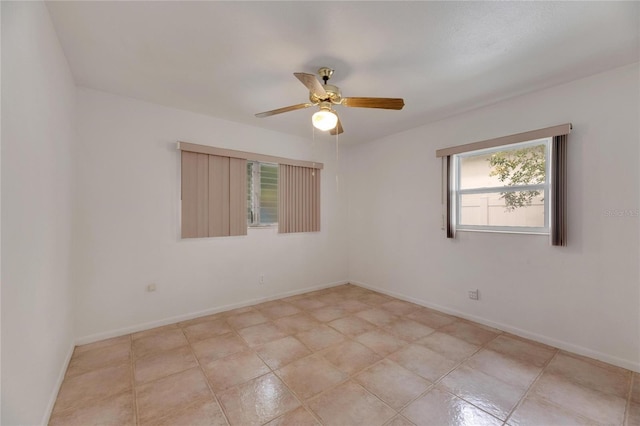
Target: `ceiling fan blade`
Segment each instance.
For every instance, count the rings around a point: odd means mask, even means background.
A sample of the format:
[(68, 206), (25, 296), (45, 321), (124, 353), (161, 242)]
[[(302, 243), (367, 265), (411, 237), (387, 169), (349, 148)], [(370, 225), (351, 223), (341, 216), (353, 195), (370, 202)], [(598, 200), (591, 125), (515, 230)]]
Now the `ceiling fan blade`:
[(397, 110), (401, 110), (404, 105), (404, 100), (401, 98), (382, 98), (360, 97), (348, 97), (342, 99), (342, 105), (349, 107), (372, 108), (388, 109)]
[(309, 103), (302, 103), (304, 104), (299, 104), (285, 107), (277, 109), (256, 114), (254, 115), (257, 117), (262, 118), (286, 112), (307, 108), (311, 106), (313, 106), (313, 104)]
[(314, 74), (302, 73), (298, 72), (293, 75), (300, 80), (308, 89), (312, 93), (316, 95), (320, 98), (326, 98), (327, 94), (325, 90), (320, 82)]
[(343, 128), (340, 120), (338, 116), (338, 120), (336, 126), (332, 129), (330, 129), (330, 134), (333, 135), (340, 134), (344, 132)]

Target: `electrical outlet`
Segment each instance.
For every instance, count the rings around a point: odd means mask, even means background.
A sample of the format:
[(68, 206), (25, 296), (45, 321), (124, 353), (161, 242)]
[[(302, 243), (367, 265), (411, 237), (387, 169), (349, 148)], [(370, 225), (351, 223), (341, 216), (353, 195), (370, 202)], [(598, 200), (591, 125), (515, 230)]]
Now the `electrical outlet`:
[(156, 284), (154, 283), (149, 283), (146, 288), (147, 292), (155, 292), (156, 290)]
[(476, 290), (472, 290), (468, 292), (468, 295), (470, 299), (474, 300), (478, 300), (479, 298), (479, 291), (477, 288)]

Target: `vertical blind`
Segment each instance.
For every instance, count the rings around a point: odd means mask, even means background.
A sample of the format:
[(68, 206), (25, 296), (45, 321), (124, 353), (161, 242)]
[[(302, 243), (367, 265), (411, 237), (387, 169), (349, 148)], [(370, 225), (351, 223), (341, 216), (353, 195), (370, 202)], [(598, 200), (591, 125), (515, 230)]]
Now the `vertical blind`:
[(279, 169), (279, 212), (278, 223), (279, 233), (312, 232), (320, 231), (320, 169), (280, 164)]
[(182, 238), (191, 238), (246, 235), (247, 231), (246, 220), (246, 160), (194, 152), (182, 151)]
[(451, 157), (457, 154), (496, 147), (545, 138), (552, 137), (551, 158), (551, 185), (552, 197), (550, 218), (551, 231), (550, 245), (559, 246), (567, 246), (567, 172), (566, 168), (567, 144), (567, 136), (572, 128), (571, 123), (560, 125), (463, 145), (440, 149), (436, 151), (436, 157), (441, 157), (443, 161), (443, 167), (446, 171), (446, 176), (443, 176), (443, 190), (445, 194), (444, 201), (446, 210), (445, 225), (447, 238), (455, 238), (455, 232), (452, 219), (452, 204), (451, 200), (452, 182), (452, 166)]

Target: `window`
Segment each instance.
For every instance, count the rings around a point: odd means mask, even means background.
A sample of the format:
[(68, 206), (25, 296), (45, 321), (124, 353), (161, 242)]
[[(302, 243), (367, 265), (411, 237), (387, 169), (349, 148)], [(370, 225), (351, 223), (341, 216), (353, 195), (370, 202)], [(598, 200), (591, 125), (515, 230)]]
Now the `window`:
[(247, 235), (247, 228), (278, 224), (278, 233), (320, 232), (320, 188), (322, 163), (284, 158), (268, 155), (193, 144), (179, 141), (177, 146), (181, 153), (181, 238), (198, 238)]
[(263, 226), (277, 224), (278, 220), (278, 164), (266, 163), (255, 161), (251, 161), (247, 163), (247, 222), (248, 226)]
[[(455, 229), (549, 234), (551, 246), (567, 246), (567, 166), (568, 136), (572, 128), (571, 122), (550, 127), (436, 150), (436, 157), (442, 158), (443, 184), (442, 198), (443, 214), (443, 228), (447, 238), (455, 238)], [(499, 214), (490, 214), (490, 206), (500, 208)]]
[(452, 194), (454, 228), (458, 230), (492, 231), (549, 234), (549, 220), (550, 178), (549, 167), (550, 137), (530, 141), (462, 153), (453, 155)]

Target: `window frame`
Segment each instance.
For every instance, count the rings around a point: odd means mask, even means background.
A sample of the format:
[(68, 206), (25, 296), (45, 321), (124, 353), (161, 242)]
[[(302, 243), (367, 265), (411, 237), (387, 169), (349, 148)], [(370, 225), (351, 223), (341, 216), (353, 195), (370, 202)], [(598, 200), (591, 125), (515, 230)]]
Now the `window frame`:
[[(247, 172), (248, 182), (248, 195), (250, 190), (250, 200), (247, 200), (247, 205), (248, 209), (247, 216), (247, 227), (252, 228), (273, 228), (278, 226), (278, 214), (275, 222), (263, 223), (261, 219), (261, 194), (262, 190), (261, 179), (262, 174), (260, 165), (264, 164), (276, 167), (275, 168), (278, 181), (275, 185), (279, 186), (279, 164), (265, 161), (251, 160), (247, 160), (247, 168), (251, 167), (251, 176), (249, 180), (249, 175)], [(279, 203), (276, 199), (276, 213), (278, 213), (279, 208)], [(259, 182), (257, 185), (254, 183)]]
[[(527, 234), (544, 235), (550, 235), (551, 231), (550, 226), (551, 207), (550, 202), (552, 196), (551, 191), (552, 186), (551, 179), (551, 136), (522, 142), (454, 154), (452, 160), (453, 170), (452, 174), (451, 197), (452, 206), (451, 210), (453, 230), (460, 231)], [(461, 173), (461, 167), (460, 162), (461, 158), (490, 154), (497, 152), (515, 150), (540, 145), (545, 145), (545, 182), (542, 184), (482, 187), (466, 189), (460, 189)], [(526, 191), (531, 190), (544, 190), (544, 227), (514, 226), (470, 225), (464, 225), (460, 224), (461, 206), (461, 196), (468, 194), (513, 192)]]

